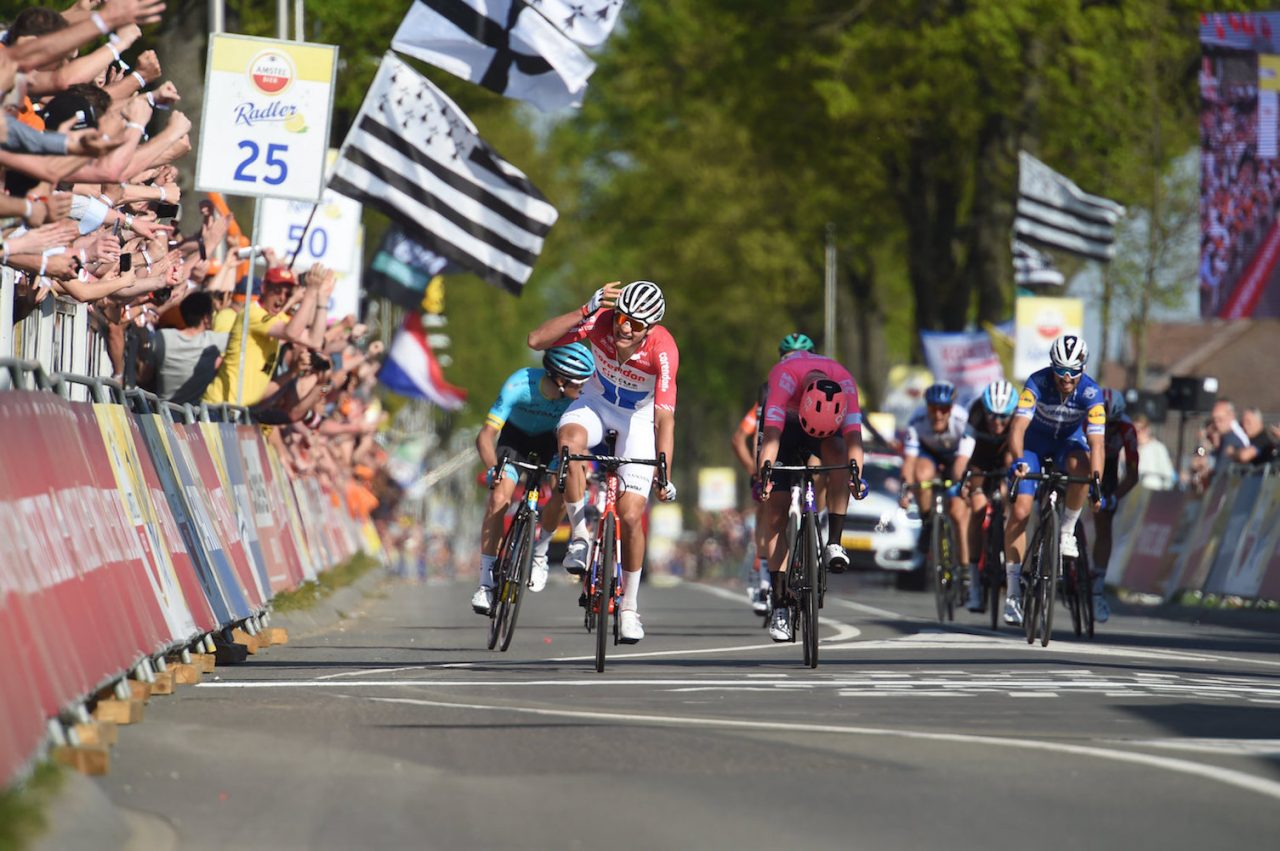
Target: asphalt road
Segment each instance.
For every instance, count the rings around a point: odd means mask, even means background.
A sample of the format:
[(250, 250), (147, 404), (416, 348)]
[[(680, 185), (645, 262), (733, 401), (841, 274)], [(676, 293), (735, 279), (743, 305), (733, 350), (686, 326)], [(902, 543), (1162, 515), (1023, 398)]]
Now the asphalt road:
[(122, 730), (110, 773), (99, 784), (140, 830), (136, 848), (676, 849), (818, 848), (861, 849), (1117, 848), (1201, 849), (1275, 847), (1280, 822), (1280, 633), (1117, 614), (1091, 644), (1070, 638), (1064, 609), (1050, 647), (1031, 647), (1015, 632), (991, 633), (980, 617), (963, 613), (953, 627), (936, 624), (928, 595), (895, 591), (861, 575), (832, 578), (819, 669), (802, 667), (800, 646), (772, 644), (737, 590), (699, 585), (644, 586), (640, 605), (649, 637), (636, 646), (616, 648), (603, 675), (592, 668), (593, 639), (582, 629), (576, 589), (566, 578), (527, 598), (516, 639), (507, 654), (484, 650), (484, 621), (467, 608), (470, 585), (389, 583), (367, 601), (362, 615), (322, 634), (292, 641), (151, 704), (145, 724)]

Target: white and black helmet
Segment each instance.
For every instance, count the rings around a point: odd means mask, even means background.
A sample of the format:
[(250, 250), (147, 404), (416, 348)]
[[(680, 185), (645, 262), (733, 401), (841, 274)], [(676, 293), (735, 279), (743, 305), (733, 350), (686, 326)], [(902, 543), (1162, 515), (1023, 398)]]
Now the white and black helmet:
[(1059, 369), (1068, 369), (1074, 371), (1083, 371), (1088, 359), (1088, 348), (1083, 338), (1076, 335), (1063, 335), (1055, 340), (1050, 350), (1050, 360), (1053, 367)]
[(633, 282), (624, 287), (618, 297), (615, 307), (617, 312), (646, 325), (652, 325), (661, 321), (665, 312), (665, 301), (661, 289), (654, 283), (642, 280)]

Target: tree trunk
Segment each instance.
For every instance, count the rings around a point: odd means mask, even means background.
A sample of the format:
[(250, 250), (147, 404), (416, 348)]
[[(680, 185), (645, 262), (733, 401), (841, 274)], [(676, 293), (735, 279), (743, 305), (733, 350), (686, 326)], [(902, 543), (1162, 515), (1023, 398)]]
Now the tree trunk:
[(1016, 145), (1009, 125), (1002, 117), (993, 116), (988, 118), (980, 134), (976, 166), (976, 176), (970, 226), (972, 234), (965, 272), (969, 289), (977, 295), (977, 320), (999, 324), (1010, 317), (1013, 286), (1010, 242), (1014, 213), (1013, 199), (1016, 195)]

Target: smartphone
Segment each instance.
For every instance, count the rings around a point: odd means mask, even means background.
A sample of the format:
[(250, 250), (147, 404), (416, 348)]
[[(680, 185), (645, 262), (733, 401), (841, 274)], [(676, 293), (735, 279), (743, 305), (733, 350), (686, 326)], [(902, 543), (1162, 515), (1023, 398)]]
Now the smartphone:
[(152, 301), (154, 304), (161, 305), (168, 301), (172, 295), (172, 287), (164, 286), (152, 292)]
[(236, 250), (235, 255), (238, 260), (248, 260), (252, 254), (257, 255), (261, 255), (261, 249), (253, 246), (246, 246)]
[(181, 205), (176, 203), (158, 203), (154, 206), (159, 219), (171, 219), (181, 216)]
[(127, 272), (131, 270), (132, 256), (131, 252), (126, 251), (120, 255), (119, 270), (122, 273)]
[(199, 258), (203, 261), (208, 259), (207, 256), (207, 249), (202, 237), (197, 240)]

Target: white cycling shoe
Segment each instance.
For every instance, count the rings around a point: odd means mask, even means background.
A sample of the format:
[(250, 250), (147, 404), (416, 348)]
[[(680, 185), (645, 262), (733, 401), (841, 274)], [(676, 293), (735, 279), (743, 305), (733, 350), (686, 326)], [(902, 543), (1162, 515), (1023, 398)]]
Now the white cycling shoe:
[(583, 575), (586, 571), (587, 560), (589, 555), (589, 543), (586, 539), (574, 538), (569, 543), (562, 563), (566, 571), (573, 575)]
[(849, 558), (844, 548), (838, 543), (828, 543), (825, 548), (823, 555), (828, 571), (833, 574), (841, 574), (845, 572), (849, 565)]
[(474, 613), (488, 616), (493, 606), (494, 596), (494, 590), (480, 585), (471, 599), (471, 603)]
[(1003, 618), (1005, 623), (1012, 626), (1021, 626), (1023, 622), (1023, 613), (1020, 601), (1017, 597), (1012, 595), (1006, 597)]
[(792, 629), (788, 609), (784, 607), (780, 607), (774, 610), (773, 616), (770, 624), (769, 631), (771, 638), (776, 642), (784, 642), (792, 640)]
[(644, 638), (645, 634), (642, 623), (637, 611), (624, 609), (619, 614), (619, 639), (621, 643), (635, 644)]
[(546, 555), (534, 555), (532, 561), (531, 567), (530, 590), (535, 593), (539, 592), (545, 588), (548, 578), (548, 559)]
[(748, 590), (751, 596), (751, 602), (753, 613), (757, 615), (762, 615), (767, 613), (769, 609), (769, 590), (761, 588), (753, 588)]
[(1076, 537), (1073, 530), (1069, 531), (1064, 530), (1060, 535), (1060, 552), (1063, 558), (1077, 558), (1079, 554)]

